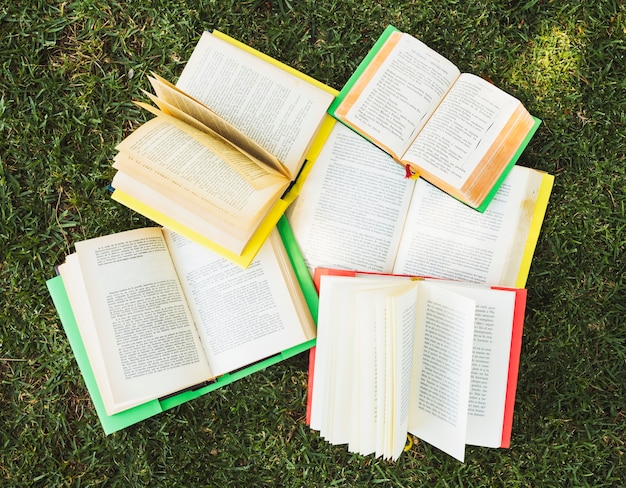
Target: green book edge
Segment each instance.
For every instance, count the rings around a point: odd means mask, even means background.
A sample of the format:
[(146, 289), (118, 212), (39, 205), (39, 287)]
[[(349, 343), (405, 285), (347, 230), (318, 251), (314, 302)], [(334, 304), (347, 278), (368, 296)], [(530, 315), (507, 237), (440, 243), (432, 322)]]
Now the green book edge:
[[(315, 345), (315, 338), (286, 350), (278, 354), (228, 374), (222, 376), (212, 383), (197, 389), (185, 391), (160, 400), (153, 400), (114, 415), (107, 415), (96, 382), (61, 276), (49, 279), (46, 283), (61, 322), (64, 329), (104, 431), (108, 435), (205, 394), (308, 350)], [(277, 226), (309, 308), (316, 324), (318, 298), (313, 282), (286, 218), (282, 216)]]
[(331, 104), (327, 111), (331, 116), (335, 117), (335, 111), (360, 77), (369, 64), (391, 35), (400, 30), (389, 24), (354, 72)]
[(475, 209), (483, 214), (495, 196), (508, 175), (521, 156), (521, 155), (526, 148), (542, 122), (539, 118), (533, 116), (534, 122), (533, 126), (522, 142), (504, 170), (503, 172), (481, 204), (481, 205), (475, 208)]

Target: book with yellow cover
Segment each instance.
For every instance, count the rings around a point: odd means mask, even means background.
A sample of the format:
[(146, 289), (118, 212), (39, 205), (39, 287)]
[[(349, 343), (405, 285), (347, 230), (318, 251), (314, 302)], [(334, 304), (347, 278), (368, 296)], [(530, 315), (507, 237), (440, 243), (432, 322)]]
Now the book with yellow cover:
[(337, 122), (311, 170), (299, 196), (286, 213), (310, 270), (321, 267), (410, 275), (431, 276), (462, 281), (524, 288), (546, 210), (554, 179), (553, 175), (516, 164), (499, 189), (488, 209), (483, 213), (477, 212), (422, 179), (414, 180), (402, 178), (403, 169), (386, 153), (343, 125)]
[(120, 142), (113, 166), (117, 171), (112, 183), (113, 198), (121, 203), (211, 249), (244, 267), (249, 264), (300, 188), (308, 166), (315, 158), (328, 134), (332, 122), (326, 112), (336, 93), (333, 89), (219, 32), (204, 32), (175, 86), (156, 74), (150, 78), (155, 94), (146, 94), (155, 104), (136, 102), (155, 116)]

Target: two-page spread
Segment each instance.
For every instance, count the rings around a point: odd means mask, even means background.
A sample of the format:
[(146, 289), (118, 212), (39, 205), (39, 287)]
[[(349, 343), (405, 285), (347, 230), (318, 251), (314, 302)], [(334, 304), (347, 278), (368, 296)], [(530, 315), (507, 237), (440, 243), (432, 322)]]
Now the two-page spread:
[(58, 269), (95, 384), (107, 417), (137, 406), (210, 381), (299, 345), (309, 343), (315, 336), (314, 319), (288, 253), (277, 231), (273, 232), (251, 265), (244, 269), (180, 235), (165, 229), (153, 227), (133, 230), (76, 243), (76, 249)]
[(524, 287), (554, 179), (551, 175), (519, 165), (514, 167), (484, 214), (474, 211), (422, 179), (414, 180), (402, 178), (402, 168), (393, 162), (390, 156), (341, 124), (336, 124), (310, 172), (298, 198), (286, 213), (309, 268), (326, 267), (365, 271), (427, 276), (496, 285)]
[(448, 60), (414, 37), (389, 26), (334, 101), (329, 112), (339, 120), (386, 151), (405, 168), (408, 175), (420, 176), (471, 207), (484, 212), (498, 186), (516, 161), (538, 126), (540, 121), (532, 117), (518, 100), (481, 78), (470, 74), (463, 74)]

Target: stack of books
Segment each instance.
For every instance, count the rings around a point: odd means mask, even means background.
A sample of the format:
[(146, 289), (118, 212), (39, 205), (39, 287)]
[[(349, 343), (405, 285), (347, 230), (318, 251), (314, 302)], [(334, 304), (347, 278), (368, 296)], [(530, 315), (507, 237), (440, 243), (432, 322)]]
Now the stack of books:
[(310, 368), (307, 422), (332, 444), (347, 444), (350, 451), (398, 459), (409, 432), (463, 461), (466, 444), (507, 448), (510, 442), (526, 295), (525, 285), (553, 183), (552, 175), (515, 164), (540, 124), (515, 98), (478, 77), (461, 73), (452, 63), (413, 37), (389, 26), (340, 92), (218, 32), (204, 33), (175, 85), (153, 74), (151, 103), (136, 102), (155, 116), (118, 144), (111, 197), (160, 225), (81, 241), (47, 284), (106, 434), (111, 433), (310, 349)]

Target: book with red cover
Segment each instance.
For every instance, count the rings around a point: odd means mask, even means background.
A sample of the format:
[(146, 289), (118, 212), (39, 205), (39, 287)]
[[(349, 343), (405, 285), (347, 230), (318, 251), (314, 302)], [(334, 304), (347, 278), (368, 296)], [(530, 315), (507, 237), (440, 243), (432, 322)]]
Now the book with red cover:
[[(499, 447), (504, 448), (510, 447), (516, 390), (521, 348), (526, 299), (527, 294), (525, 289), (483, 285), (494, 290), (503, 290), (515, 292), (515, 299), (510, 346), (510, 351), (507, 380), (501, 440)], [(374, 276), (391, 276), (374, 273), (361, 273), (357, 271), (322, 268), (316, 268), (314, 274), (314, 284), (319, 293), (322, 276), (340, 276), (353, 277), (369, 275)], [(316, 349), (315, 347), (310, 350), (308, 392), (306, 418), (307, 425), (311, 424), (311, 410), (313, 394), (313, 385), (315, 373)]]

